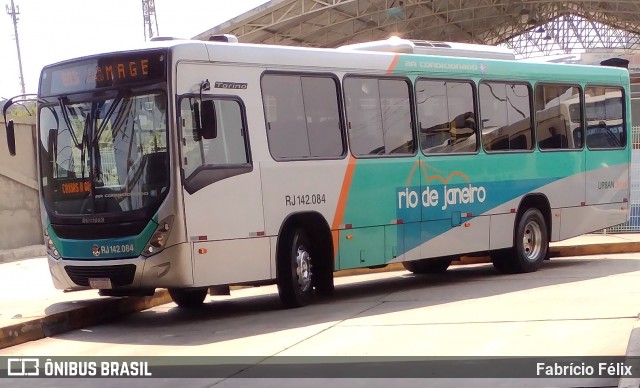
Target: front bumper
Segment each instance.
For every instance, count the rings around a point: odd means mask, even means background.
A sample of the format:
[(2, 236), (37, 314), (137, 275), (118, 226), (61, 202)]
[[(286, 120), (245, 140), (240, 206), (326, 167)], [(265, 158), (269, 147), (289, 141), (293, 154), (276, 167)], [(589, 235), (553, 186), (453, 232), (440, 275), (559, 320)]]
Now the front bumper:
[(109, 278), (113, 289), (128, 289), (180, 287), (187, 287), (193, 285), (193, 273), (192, 250), (190, 243), (183, 243), (166, 248), (157, 254), (150, 257), (140, 256), (136, 258), (109, 260), (69, 260), (61, 259), (57, 260), (48, 254), (48, 262), (54, 285), (58, 289), (75, 290), (90, 289), (89, 278)]

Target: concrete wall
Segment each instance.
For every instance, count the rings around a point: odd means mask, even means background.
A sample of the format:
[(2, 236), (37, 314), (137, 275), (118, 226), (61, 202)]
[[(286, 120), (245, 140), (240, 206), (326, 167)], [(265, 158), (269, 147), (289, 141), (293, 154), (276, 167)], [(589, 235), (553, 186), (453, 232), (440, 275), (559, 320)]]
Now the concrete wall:
[(0, 114), (0, 250), (15, 249), (44, 243), (39, 210), (39, 199), (36, 169), (36, 155), (35, 151), (36, 143), (35, 116), (23, 117), (14, 117), (17, 155), (13, 157), (9, 155), (7, 146), (5, 125)]

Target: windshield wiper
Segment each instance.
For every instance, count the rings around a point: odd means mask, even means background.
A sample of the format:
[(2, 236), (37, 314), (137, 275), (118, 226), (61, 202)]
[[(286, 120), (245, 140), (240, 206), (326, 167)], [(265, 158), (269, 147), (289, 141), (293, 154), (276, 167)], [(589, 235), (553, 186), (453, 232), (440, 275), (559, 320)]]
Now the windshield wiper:
[[(78, 141), (74, 128), (71, 121), (70, 121), (68, 109), (69, 109), (65, 101), (68, 100), (64, 97), (59, 97), (59, 104), (64, 121), (67, 126), (70, 133), (70, 136), (76, 148), (80, 149), (81, 153), (81, 179), (84, 180), (85, 176), (86, 149), (89, 145), (87, 132), (91, 124), (91, 113), (90, 111), (86, 118), (85, 118), (81, 141)], [(72, 115), (76, 116), (75, 111)]]
[(127, 98), (122, 104), (122, 108), (118, 112), (113, 122), (112, 129), (112, 135), (114, 140), (118, 134), (123, 131), (123, 127), (128, 118), (133, 102), (131, 98)]
[[(102, 119), (102, 123), (96, 132), (94, 139), (94, 141), (98, 141), (100, 138), (104, 130), (106, 129), (110, 119), (113, 114), (122, 101), (125, 95), (126, 95), (130, 92), (127, 90), (120, 90), (107, 111), (105, 115)], [(118, 125), (121, 120), (123, 113), (128, 113), (128, 109), (124, 110), (120, 109), (112, 127), (113, 135), (115, 138), (115, 132), (117, 132)], [(96, 116), (96, 120), (100, 117)]]
[[(85, 169), (86, 153), (87, 149), (90, 145), (88, 139), (88, 134), (90, 129), (92, 118), (92, 112), (89, 112), (86, 117), (83, 130), (82, 141), (80, 146), (81, 156), (80, 154), (81, 162), (81, 177), (84, 181), (85, 175)], [(91, 176), (91, 180), (93, 180)]]

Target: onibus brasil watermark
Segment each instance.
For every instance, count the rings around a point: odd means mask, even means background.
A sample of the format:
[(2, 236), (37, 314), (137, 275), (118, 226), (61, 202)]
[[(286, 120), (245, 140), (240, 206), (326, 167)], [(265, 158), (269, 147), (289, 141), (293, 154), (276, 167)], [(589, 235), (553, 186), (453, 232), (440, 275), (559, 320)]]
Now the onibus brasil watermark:
[(144, 361), (55, 361), (47, 358), (42, 364), (39, 358), (26, 358), (8, 358), (7, 372), (7, 376), (16, 377), (37, 377), (41, 376), (52, 377), (94, 377), (152, 377), (149, 367), (149, 363)]
[(212, 378), (259, 377), (296, 378), (325, 377), (348, 378), (355, 377), (374, 378), (379, 377), (418, 378), (613, 378), (635, 378), (640, 376), (640, 358), (607, 356), (595, 357), (402, 357), (374, 357), (370, 356), (336, 357), (274, 357), (266, 362), (263, 358), (249, 357), (167, 356), (131, 357), (33, 357), (0, 357), (0, 378), (70, 378), (74, 377), (117, 378), (147, 378)]

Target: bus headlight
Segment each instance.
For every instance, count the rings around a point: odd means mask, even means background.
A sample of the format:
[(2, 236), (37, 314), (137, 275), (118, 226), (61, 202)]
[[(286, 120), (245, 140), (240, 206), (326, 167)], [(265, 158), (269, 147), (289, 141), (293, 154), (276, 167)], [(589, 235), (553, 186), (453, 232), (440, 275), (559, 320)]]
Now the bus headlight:
[(174, 217), (175, 216), (169, 216), (160, 222), (154, 233), (141, 254), (146, 257), (153, 255), (163, 250), (165, 246), (168, 239)]
[(44, 235), (45, 243), (48, 255), (52, 256), (56, 260), (60, 259), (60, 255), (53, 241), (49, 235), (48, 231), (45, 227), (44, 231)]

